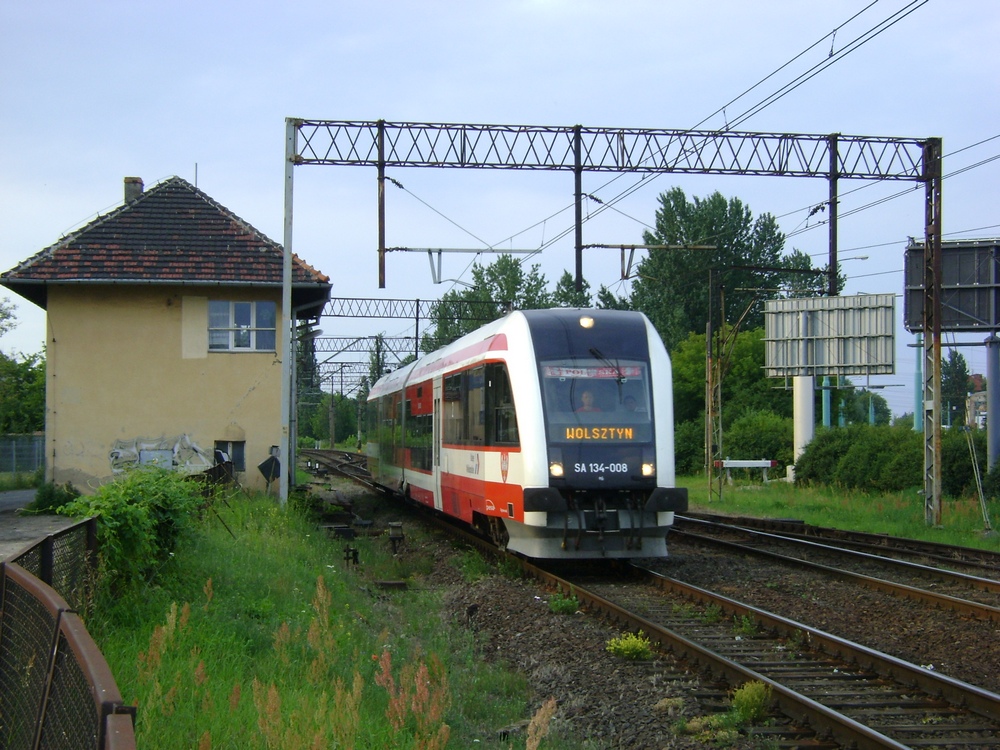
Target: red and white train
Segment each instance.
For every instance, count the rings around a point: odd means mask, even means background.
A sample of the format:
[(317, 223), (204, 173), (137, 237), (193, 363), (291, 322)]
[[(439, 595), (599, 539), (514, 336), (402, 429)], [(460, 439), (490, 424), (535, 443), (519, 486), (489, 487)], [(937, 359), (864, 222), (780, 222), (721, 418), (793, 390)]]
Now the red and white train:
[(671, 365), (662, 340), (642, 313), (605, 310), (554, 309), (513, 312), (378, 380), (369, 393), (367, 456), (372, 477), (381, 485), (487, 533), (498, 545), (532, 558), (553, 559), (658, 557), (667, 555), (666, 537), (676, 511), (687, 510), (687, 489), (675, 488)]

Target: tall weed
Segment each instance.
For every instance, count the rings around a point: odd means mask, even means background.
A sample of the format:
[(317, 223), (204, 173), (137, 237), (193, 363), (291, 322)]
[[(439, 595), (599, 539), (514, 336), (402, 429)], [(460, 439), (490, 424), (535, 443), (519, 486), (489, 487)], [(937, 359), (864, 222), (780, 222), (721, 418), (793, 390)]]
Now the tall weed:
[[(142, 591), (121, 597), (89, 619), (88, 626), (106, 656), (126, 701), (138, 704), (138, 738), (142, 747), (154, 750), (182, 747), (259, 749), (328, 747), (349, 748), (441, 748), (447, 743), (464, 746), (524, 717), (529, 692), (522, 676), (508, 675), (482, 657), (473, 630), (443, 627), (436, 592), (418, 588), (389, 595), (375, 592), (370, 580), (380, 580), (392, 555), (386, 539), (359, 537), (351, 543), (360, 549), (361, 565), (343, 565), (342, 547), (289, 508), (281, 509), (271, 499), (254, 497), (236, 502), (222, 511), (230, 534), (213, 515), (206, 515), (181, 542), (171, 563)], [(579, 743), (563, 744), (550, 734), (544, 746), (554, 748), (579, 747)]]

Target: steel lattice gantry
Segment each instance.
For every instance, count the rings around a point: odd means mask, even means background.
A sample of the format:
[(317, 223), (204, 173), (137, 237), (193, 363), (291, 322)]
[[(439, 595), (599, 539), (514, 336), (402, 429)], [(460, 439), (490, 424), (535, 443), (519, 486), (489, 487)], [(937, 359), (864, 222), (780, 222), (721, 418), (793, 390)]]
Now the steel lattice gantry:
[(387, 167), (416, 167), (549, 170), (574, 171), (576, 178), (576, 278), (578, 290), (582, 283), (582, 172), (688, 173), (804, 177), (828, 178), (834, 198), (836, 180), (845, 178), (923, 181), (926, 175), (925, 140), (909, 138), (652, 129), (484, 125), (288, 119), (295, 146), (291, 159), (294, 165), (339, 165), (370, 166), (378, 168), (379, 214), (379, 285), (385, 286), (384, 171)]
[[(385, 287), (385, 168), (407, 167), (552, 170), (573, 171), (575, 180), (576, 280), (578, 290), (582, 285), (583, 172), (722, 174), (825, 178), (829, 182), (830, 294), (836, 294), (837, 196), (839, 179), (903, 180), (925, 183), (925, 338), (929, 374), (925, 383), (925, 487), (928, 521), (940, 521), (940, 330), (941, 140), (911, 138), (628, 128), (594, 128), (579, 126), (537, 126), (286, 119), (285, 216), (285, 251), (290, 256), (293, 170), (295, 166), (314, 165), (370, 166), (378, 169), (378, 241), (380, 289)], [(290, 288), (290, 264), (286, 264), (287, 284)]]
[(922, 179), (924, 139), (685, 130), (410, 123), (375, 121), (291, 120), (300, 135), (294, 164), (350, 165), (400, 167), (441, 167), (644, 172), (703, 173), (744, 175), (827, 176), (830, 170), (831, 142), (836, 144), (838, 176), (848, 178), (915, 180)]
[[(322, 317), (349, 317), (424, 320), (431, 320), (435, 300), (372, 298), (331, 298), (322, 313)], [(449, 313), (455, 320), (488, 321), (494, 319), (498, 308), (502, 308), (509, 303), (480, 300), (457, 300), (449, 303)]]

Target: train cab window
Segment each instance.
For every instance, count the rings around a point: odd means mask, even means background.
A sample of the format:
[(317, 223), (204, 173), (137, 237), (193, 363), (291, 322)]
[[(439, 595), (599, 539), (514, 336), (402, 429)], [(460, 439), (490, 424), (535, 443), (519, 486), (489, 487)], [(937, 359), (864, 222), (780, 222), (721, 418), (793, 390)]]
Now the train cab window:
[(614, 442), (647, 441), (652, 438), (651, 407), (647, 363), (634, 360), (604, 360), (578, 358), (569, 360), (555, 360), (540, 363), (540, 372), (549, 438), (555, 441), (597, 440)]

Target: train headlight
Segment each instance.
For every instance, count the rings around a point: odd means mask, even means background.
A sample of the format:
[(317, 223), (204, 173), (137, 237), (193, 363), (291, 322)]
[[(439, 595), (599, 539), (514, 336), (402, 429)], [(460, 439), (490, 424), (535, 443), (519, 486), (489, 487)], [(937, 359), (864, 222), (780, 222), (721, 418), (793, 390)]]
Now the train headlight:
[(558, 478), (562, 478), (564, 475), (564, 468), (562, 463), (557, 461), (552, 461), (549, 466), (550, 476)]
[(579, 320), (580, 325), (585, 329), (591, 329), (594, 325), (594, 321), (593, 317), (589, 316), (581, 316)]
[(647, 477), (651, 477), (655, 475), (655, 465), (650, 462), (648, 463), (642, 463), (641, 470), (642, 476)]

